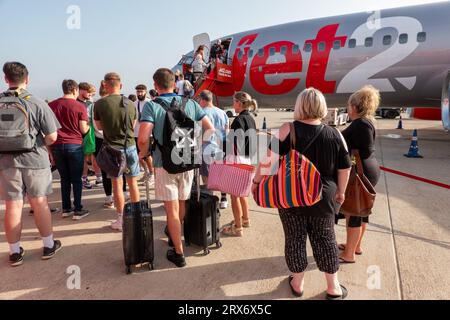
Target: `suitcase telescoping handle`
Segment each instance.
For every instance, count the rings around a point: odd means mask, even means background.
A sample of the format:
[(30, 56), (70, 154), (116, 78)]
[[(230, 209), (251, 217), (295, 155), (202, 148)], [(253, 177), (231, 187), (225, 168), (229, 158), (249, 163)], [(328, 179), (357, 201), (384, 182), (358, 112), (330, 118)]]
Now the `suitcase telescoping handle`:
[(147, 203), (149, 209), (150, 207), (150, 182), (148, 178), (145, 181), (145, 186), (146, 194), (145, 192), (146, 199), (145, 199)]

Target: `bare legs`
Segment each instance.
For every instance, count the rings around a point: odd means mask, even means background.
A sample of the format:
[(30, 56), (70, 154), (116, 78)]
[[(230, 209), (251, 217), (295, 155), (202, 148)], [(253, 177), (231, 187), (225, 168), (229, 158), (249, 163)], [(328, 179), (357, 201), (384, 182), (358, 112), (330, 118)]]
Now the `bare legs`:
[(181, 237), (181, 232), (182, 222), (185, 216), (185, 201), (173, 200), (175, 201), (165, 201), (164, 204), (166, 212), (167, 218), (167, 223), (170, 236), (175, 248), (176, 254), (183, 254), (184, 252)]

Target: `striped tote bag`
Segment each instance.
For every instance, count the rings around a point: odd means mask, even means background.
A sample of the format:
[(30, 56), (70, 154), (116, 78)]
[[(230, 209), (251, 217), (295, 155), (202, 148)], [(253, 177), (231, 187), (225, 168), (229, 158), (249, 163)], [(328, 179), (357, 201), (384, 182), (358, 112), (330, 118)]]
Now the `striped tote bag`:
[(218, 191), (238, 197), (246, 197), (250, 195), (251, 191), (252, 182), (255, 175), (255, 167), (251, 165), (234, 162), (230, 163), (224, 162), (226, 163), (211, 163), (208, 181), (208, 190)]
[[(294, 125), (291, 123), (291, 151), (285, 156), (280, 157), (278, 164), (278, 169), (276, 174), (272, 176), (263, 176), (260, 183), (253, 193), (254, 199), (258, 206), (266, 208), (276, 208), (283, 209), (312, 206), (318, 203), (322, 198), (322, 187), (321, 176), (319, 172), (312, 162), (302, 154), (295, 150), (295, 132)], [(302, 153), (305, 153), (320, 135), (324, 128), (324, 125), (305, 149)]]

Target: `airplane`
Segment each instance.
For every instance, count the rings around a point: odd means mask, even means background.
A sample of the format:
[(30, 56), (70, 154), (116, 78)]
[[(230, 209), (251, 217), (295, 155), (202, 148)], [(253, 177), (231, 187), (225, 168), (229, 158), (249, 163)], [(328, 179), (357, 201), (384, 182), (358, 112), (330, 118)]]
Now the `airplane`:
[[(429, 4), (301, 21), (248, 31), (219, 38), (228, 54), (222, 62), (218, 60), (197, 91), (208, 89), (214, 93), (222, 106), (232, 105), (232, 95), (237, 91), (246, 91), (257, 100), (261, 108), (272, 108), (293, 107), (299, 92), (308, 87), (315, 87), (325, 94), (329, 107), (345, 107), (350, 95), (365, 85), (372, 85), (381, 91), (383, 106), (396, 107), (441, 107), (444, 130), (450, 130), (449, 96), (450, 88), (450, 2)], [(194, 49), (203, 44), (206, 48), (206, 56), (209, 57), (209, 49), (218, 39), (211, 42), (207, 33), (194, 36)], [(183, 56), (173, 70), (180, 69), (193, 62), (194, 50)]]

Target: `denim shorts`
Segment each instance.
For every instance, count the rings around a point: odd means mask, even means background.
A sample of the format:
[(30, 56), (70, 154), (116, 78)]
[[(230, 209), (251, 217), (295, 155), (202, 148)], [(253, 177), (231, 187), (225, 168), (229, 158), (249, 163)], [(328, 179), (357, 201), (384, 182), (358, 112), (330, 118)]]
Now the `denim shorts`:
[[(122, 153), (125, 153), (126, 157), (126, 163), (127, 161), (126, 168), (124, 172), (124, 173), (126, 177), (138, 177), (140, 174), (139, 158), (136, 145), (131, 147), (127, 147), (126, 152), (122, 148)], [(108, 176), (108, 178), (114, 179), (118, 179), (120, 177), (114, 177)]]

